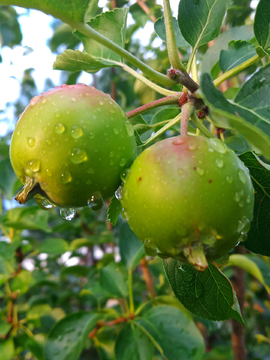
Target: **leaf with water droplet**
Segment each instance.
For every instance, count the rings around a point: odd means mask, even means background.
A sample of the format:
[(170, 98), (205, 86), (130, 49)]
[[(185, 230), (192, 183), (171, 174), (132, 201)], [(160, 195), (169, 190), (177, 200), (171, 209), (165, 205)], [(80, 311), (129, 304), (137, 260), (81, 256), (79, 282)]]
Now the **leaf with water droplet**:
[(120, 201), (114, 196), (110, 201), (107, 212), (107, 218), (110, 223), (114, 226), (115, 226), (119, 216), (120, 216), (122, 210), (122, 206)]

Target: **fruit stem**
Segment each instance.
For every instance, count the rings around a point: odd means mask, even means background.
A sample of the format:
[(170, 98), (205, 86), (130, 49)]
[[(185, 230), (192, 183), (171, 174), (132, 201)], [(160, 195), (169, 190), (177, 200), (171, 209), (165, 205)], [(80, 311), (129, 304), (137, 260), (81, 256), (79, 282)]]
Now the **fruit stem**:
[(191, 115), (191, 119), (193, 123), (200, 131), (203, 134), (207, 137), (210, 138), (215, 138), (215, 134), (214, 136), (202, 123), (198, 118), (196, 113), (194, 110)]
[(159, 136), (165, 132), (180, 121), (181, 120), (182, 112), (175, 117), (175, 118), (171, 120), (164, 126), (156, 132), (156, 133), (143, 143), (143, 146), (147, 145), (153, 141)]
[(146, 85), (154, 90), (160, 94), (167, 96), (176, 94), (176, 92), (163, 88), (159, 86), (147, 79), (142, 75), (125, 64), (121, 65), (123, 69), (124, 70), (139, 80)]
[(197, 270), (201, 272), (205, 271), (208, 267), (208, 263), (204, 253), (204, 248), (202, 243), (197, 241), (194, 245), (190, 245), (184, 248), (183, 251), (189, 263)]
[(164, 17), (166, 33), (166, 38), (168, 53), (169, 58), (172, 68), (175, 69), (181, 70), (185, 72), (186, 70), (179, 57), (178, 50), (176, 43), (175, 34), (173, 26), (172, 11), (171, 13), (170, 2), (169, 0), (163, 0), (164, 10)]
[(264, 57), (266, 54), (262, 53), (264, 54), (258, 54), (254, 56), (248, 60), (230, 70), (226, 72), (219, 77), (213, 81), (213, 83), (216, 87), (229, 78), (235, 75), (241, 71), (252, 65)]
[(78, 22), (75, 22), (70, 25), (74, 28), (80, 32), (84, 35), (94, 40), (113, 51), (138, 68), (146, 75), (153, 80), (156, 81), (165, 86), (173, 86), (176, 82), (165, 75), (161, 73), (156, 71), (147, 65), (127, 51), (123, 48), (102, 35), (97, 31), (93, 29), (87, 24), (82, 23)]
[(188, 124), (190, 116), (193, 111), (193, 105), (189, 102), (188, 102), (183, 105), (182, 104), (182, 109), (181, 126), (181, 131), (180, 129), (181, 136), (186, 137), (188, 134)]
[[(33, 191), (33, 190), (37, 183), (36, 179), (27, 176), (26, 179), (24, 187), (18, 192), (15, 198), (20, 204), (25, 204), (27, 200), (31, 199), (37, 192)], [(29, 195), (31, 191), (31, 196), (29, 196)]]
[(128, 279), (129, 295), (129, 300), (130, 310), (130, 314), (134, 315), (134, 302), (133, 297), (132, 282), (133, 278), (132, 280), (132, 269), (129, 269), (128, 274)]
[(161, 106), (167, 105), (178, 104), (181, 97), (183, 93), (181, 92), (177, 93), (176, 93), (173, 95), (168, 96), (161, 99), (156, 100), (150, 103), (146, 104), (131, 111), (127, 113), (126, 114), (127, 118), (129, 119), (136, 116), (141, 114), (147, 111), (155, 108)]

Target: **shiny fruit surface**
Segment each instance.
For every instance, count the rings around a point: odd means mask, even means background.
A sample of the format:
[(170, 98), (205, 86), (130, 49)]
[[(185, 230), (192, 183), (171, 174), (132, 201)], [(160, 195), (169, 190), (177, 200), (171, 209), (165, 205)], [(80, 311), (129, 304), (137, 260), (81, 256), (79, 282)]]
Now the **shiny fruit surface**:
[(161, 256), (173, 257), (183, 262), (191, 262), (197, 269), (202, 270), (207, 267), (207, 260), (216, 260), (229, 252), (239, 241), (243, 240), (253, 217), (254, 191), (248, 170), (235, 154), (221, 141), (215, 138), (195, 137), (173, 137), (159, 142), (148, 148), (140, 154), (133, 164), (123, 187), (122, 197), (123, 213), (133, 231), (145, 245), (146, 251), (153, 256), (156, 252)]
[(25, 184), (25, 188), (17, 197), (20, 202), (25, 202), (29, 193), (35, 189), (56, 205), (63, 207), (82, 207), (95, 198), (106, 200), (112, 196), (121, 182), (120, 175), (124, 167), (130, 166), (136, 156), (136, 143), (132, 126), (127, 120), (125, 113), (108, 95), (92, 87), (82, 84), (68, 86), (64, 85), (53, 89), (33, 98), (21, 116), (17, 124), (11, 141), (10, 154), (11, 162), (15, 172), (20, 180)]

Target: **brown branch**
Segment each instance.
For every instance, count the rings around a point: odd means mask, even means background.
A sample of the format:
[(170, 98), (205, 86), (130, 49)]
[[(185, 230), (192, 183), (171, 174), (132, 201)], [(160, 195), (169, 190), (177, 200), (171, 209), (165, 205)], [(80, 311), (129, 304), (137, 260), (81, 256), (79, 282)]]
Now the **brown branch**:
[(104, 322), (103, 320), (98, 321), (96, 327), (89, 333), (88, 338), (93, 338), (95, 337), (98, 330), (102, 327), (107, 326), (111, 327), (117, 324), (121, 323), (126, 322), (129, 320), (135, 319), (134, 318), (133, 314), (128, 317), (120, 317), (114, 320), (108, 322)]
[(142, 270), (144, 280), (146, 284), (148, 291), (150, 294), (152, 298), (156, 297), (156, 294), (153, 286), (153, 282), (149, 272), (149, 270), (147, 266), (147, 263), (144, 257), (140, 262)]
[[(234, 356), (235, 360), (246, 360), (247, 351), (245, 345), (244, 326), (234, 319), (232, 319), (232, 327), (233, 329), (231, 337)], [(238, 299), (242, 315), (244, 314), (244, 310), (245, 288), (245, 274), (244, 270), (238, 267), (234, 267), (234, 274), (231, 280)], [(241, 254), (245, 254), (246, 250), (242, 247), (235, 247), (235, 253)]]
[[(148, 7), (144, 2), (145, 1), (139, 0), (137, 0), (137, 3), (148, 16), (150, 13), (150, 11)], [(156, 21), (156, 19), (154, 15), (150, 15), (150, 18), (153, 23), (157, 22)]]

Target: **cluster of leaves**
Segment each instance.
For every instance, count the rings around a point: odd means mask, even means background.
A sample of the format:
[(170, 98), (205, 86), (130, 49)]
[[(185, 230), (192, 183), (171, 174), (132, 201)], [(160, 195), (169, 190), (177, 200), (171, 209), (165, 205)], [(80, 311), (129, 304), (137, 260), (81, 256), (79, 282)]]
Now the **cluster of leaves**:
[[(114, 197), (109, 212), (110, 223), (106, 222), (106, 205), (97, 214), (82, 208), (71, 223), (62, 220), (56, 210), (44, 212), (30, 202), (25, 206), (13, 207), (12, 199), (20, 185), (8, 161), (8, 136), (0, 140), (1, 237), (0, 250), (0, 337), (0, 354), (2, 360), (23, 359), (53, 360), (58, 359), (145, 359), (232, 359), (231, 349), (225, 351), (219, 344), (229, 345), (230, 328), (227, 323), (214, 322), (233, 318), (243, 323), (237, 299), (229, 280), (233, 275), (233, 266), (242, 267), (247, 273), (246, 314), (245, 318), (250, 358), (266, 359), (270, 342), (267, 321), (269, 317), (270, 261), (263, 256), (232, 254), (210, 265), (204, 273), (197, 272), (190, 265), (182, 265), (174, 260), (145, 257), (142, 245), (119, 214), (122, 208)], [(188, 62), (189, 46), (197, 51), (201, 74), (200, 85), (201, 96), (210, 109), (210, 118), (204, 119), (203, 124), (210, 129), (209, 120), (216, 126), (227, 130), (224, 134), (226, 144), (238, 153), (250, 171), (256, 193), (254, 215), (247, 241), (243, 245), (248, 251), (270, 257), (268, 222), (270, 170), (266, 161), (270, 160), (269, 91), (269, 34), (270, 12), (268, 0), (261, 0), (257, 8), (254, 27), (245, 23), (251, 12), (250, 1), (236, 0), (227, 2), (222, 0), (197, 1), (181, 0), (179, 4), (179, 16), (173, 22), (177, 45), (184, 62)], [(50, 43), (51, 50), (57, 52), (64, 47), (66, 50), (58, 55), (54, 67), (71, 73), (65, 77), (66, 83), (74, 83), (82, 71), (95, 73), (103, 69), (97, 85), (106, 91), (110, 86), (109, 77), (117, 83), (117, 99), (127, 112), (140, 104), (146, 104), (160, 97), (159, 88), (147, 88), (147, 81), (140, 82), (129, 75), (124, 75), (122, 69), (133, 74), (136, 65), (132, 57), (127, 57), (129, 68), (124, 61), (125, 49), (142, 61), (144, 51), (133, 38), (134, 32), (148, 21), (155, 21), (155, 32), (147, 48), (155, 53), (155, 58), (144, 62), (164, 74), (169, 65), (167, 52), (153, 48), (152, 42), (157, 35), (166, 43), (167, 39), (162, 9), (152, 0), (146, 1), (147, 14), (139, 1), (128, 9), (125, 1), (119, 1), (117, 9), (113, 10), (113, 2), (108, 4), (112, 11), (102, 13), (95, 0), (76, 0), (64, 2), (32, 0), (29, 6), (51, 14), (67, 23), (55, 23), (55, 31)], [(152, 110), (130, 119), (137, 132), (138, 143), (143, 149), (152, 132), (161, 129), (161, 123), (168, 122), (179, 114), (179, 107), (168, 106)], [(3, 6), (0, 15), (4, 19), (0, 27), (2, 46), (13, 46), (22, 40), (15, 10), (9, 6)], [(115, 45), (100, 43), (82, 33), (85, 19), (90, 29), (112, 41)], [(35, 89), (30, 70), (26, 74), (22, 89), (26, 98), (31, 97)], [(216, 87), (220, 82), (220, 73), (230, 73), (232, 77), (223, 95)], [(26, 1), (5, 1), (0, 3), (27, 6)], [(126, 29), (126, 21), (129, 10), (135, 22)], [(66, 256), (75, 261), (77, 265), (69, 266), (63, 262)], [(166, 137), (169, 133), (159, 132), (156, 141)], [(178, 126), (172, 126), (169, 131), (178, 134)], [(115, 72), (108, 77), (110, 67), (116, 67)], [(206, 44), (215, 39), (214, 45), (208, 48)], [(82, 41), (85, 51), (77, 50)], [(190, 125), (189, 130), (193, 134), (197, 129)], [(209, 352), (204, 354), (204, 339)], [(258, 347), (255, 335), (262, 344)], [(72, 27), (80, 29), (72, 34)], [(179, 92), (179, 84), (172, 87)], [(150, 71), (149, 78), (156, 75)], [(16, 108), (21, 111), (19, 101)], [(241, 76), (235, 76), (242, 69)]]

